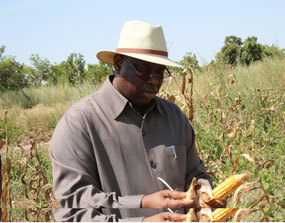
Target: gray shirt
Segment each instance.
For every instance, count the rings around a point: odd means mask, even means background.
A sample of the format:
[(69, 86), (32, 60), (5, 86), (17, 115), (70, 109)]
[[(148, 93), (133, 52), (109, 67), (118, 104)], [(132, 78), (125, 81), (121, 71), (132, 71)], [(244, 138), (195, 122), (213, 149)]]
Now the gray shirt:
[(50, 146), (50, 155), (52, 162), (54, 193), (62, 208), (55, 209), (55, 217), (57, 221), (142, 221), (143, 217), (154, 215), (162, 211), (161, 209), (141, 209), (141, 202), (144, 195), (156, 192), (160, 190), (169, 189), (157, 177), (164, 179), (173, 189), (186, 191), (193, 177), (210, 179), (205, 170), (203, 162), (199, 158), (195, 146), (195, 137), (193, 129), (184, 113), (172, 102), (156, 97), (151, 102), (146, 113), (143, 117), (131, 107), (131, 103), (114, 88), (111, 82), (114, 76), (109, 76), (100, 89), (96, 92), (82, 99), (67, 110), (56, 127)]

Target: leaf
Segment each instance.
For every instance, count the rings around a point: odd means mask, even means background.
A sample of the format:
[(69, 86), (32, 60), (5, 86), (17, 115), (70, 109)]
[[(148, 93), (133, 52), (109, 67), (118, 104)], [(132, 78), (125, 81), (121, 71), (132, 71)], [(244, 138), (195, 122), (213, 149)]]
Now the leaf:
[(264, 182), (263, 185), (265, 190), (268, 190), (270, 188), (270, 184), (268, 182)]
[(236, 171), (238, 164), (240, 156), (241, 155), (237, 155), (235, 159), (235, 161), (232, 173), (234, 173)]
[(251, 156), (247, 154), (243, 154), (241, 155), (249, 161), (254, 163), (254, 160), (250, 157)]
[(175, 96), (174, 95), (170, 95), (166, 97), (168, 98), (168, 100), (174, 103), (175, 101)]
[(206, 102), (210, 94), (211, 93), (207, 93), (204, 98), (204, 100), (203, 98), (204, 102)]

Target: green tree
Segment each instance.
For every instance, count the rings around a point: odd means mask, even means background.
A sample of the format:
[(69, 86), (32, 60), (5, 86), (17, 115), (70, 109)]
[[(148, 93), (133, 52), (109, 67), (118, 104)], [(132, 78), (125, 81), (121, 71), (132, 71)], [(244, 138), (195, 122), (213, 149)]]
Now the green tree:
[(68, 81), (67, 76), (66, 78), (65, 74), (67, 71), (65, 70), (66, 64), (66, 62), (64, 61), (59, 64), (51, 65), (51, 73), (49, 73), (48, 80), (48, 85), (54, 85), (67, 83)]
[(51, 66), (50, 62), (46, 59), (41, 59), (38, 54), (32, 54), (30, 58), (30, 59), (32, 63), (33, 67), (28, 67), (25, 69), (27, 73), (26, 74), (27, 79), (31, 86), (40, 86), (46, 83), (47, 83), (48, 79), (51, 74), (52, 70), (51, 71)]
[(193, 54), (191, 52), (187, 52), (185, 56), (183, 57), (183, 61), (182, 59), (179, 63), (185, 66), (185, 67), (198, 68), (199, 66), (197, 58), (195, 54), (191, 55)]
[(248, 65), (252, 62), (257, 61), (262, 59), (263, 53), (263, 48), (261, 44), (257, 43), (257, 37), (253, 36), (252, 37), (248, 37), (244, 42), (243, 44), (243, 48), (241, 56), (241, 62), (244, 64)]
[(25, 87), (27, 84), (26, 79), (25, 81), (25, 76), (22, 71), (23, 71), (23, 65), (19, 63), (15, 60), (15, 57), (9, 56), (3, 56), (5, 50), (5, 46), (1, 46), (3, 47), (0, 47), (0, 91), (15, 90), (19, 90)]
[(86, 76), (88, 81), (92, 81), (94, 83), (99, 83), (103, 81), (106, 77), (106, 76), (114, 73), (114, 69), (113, 66), (108, 65), (103, 63), (100, 61), (99, 60), (99, 64), (88, 64), (87, 69), (87, 74)]
[(228, 36), (225, 38), (224, 45), (219, 53), (217, 54), (216, 59), (217, 61), (221, 61), (227, 64), (231, 64), (236, 65), (240, 59), (240, 58), (242, 51), (242, 43), (243, 45), (241, 38), (231, 35), (232, 36)]
[(71, 53), (68, 58), (62, 65), (64, 69), (63, 68), (64, 75), (67, 79), (70, 84), (74, 85), (82, 83), (84, 81), (86, 74), (84, 66), (85, 66), (85, 61), (82, 54)]
[(264, 45), (263, 48), (263, 55), (265, 56), (272, 57), (285, 58), (285, 49), (281, 49), (277, 46), (273, 45), (269, 46), (268, 45)]

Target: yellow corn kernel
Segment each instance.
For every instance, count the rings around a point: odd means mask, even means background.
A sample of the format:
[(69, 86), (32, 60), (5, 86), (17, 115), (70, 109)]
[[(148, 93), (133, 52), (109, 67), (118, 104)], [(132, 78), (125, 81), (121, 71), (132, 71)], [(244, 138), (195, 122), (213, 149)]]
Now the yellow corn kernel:
[(238, 209), (239, 208), (217, 208), (213, 213), (212, 211), (212, 216), (213, 222), (224, 222), (230, 217), (234, 214), (235, 214)]
[(226, 198), (233, 192), (243, 183), (245, 182), (245, 180), (249, 177), (249, 173), (247, 170), (246, 172), (242, 174), (234, 175), (227, 179), (222, 183), (212, 190), (213, 199), (222, 200)]

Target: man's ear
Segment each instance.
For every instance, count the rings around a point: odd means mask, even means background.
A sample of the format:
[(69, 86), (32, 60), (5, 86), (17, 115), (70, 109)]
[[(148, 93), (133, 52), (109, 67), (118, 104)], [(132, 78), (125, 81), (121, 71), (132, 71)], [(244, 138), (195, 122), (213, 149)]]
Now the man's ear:
[(113, 59), (114, 66), (115, 72), (116, 74), (120, 74), (121, 69), (123, 61), (123, 57), (121, 55), (117, 54), (116, 54)]

